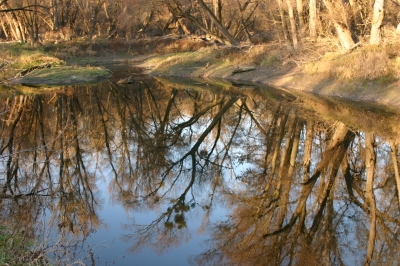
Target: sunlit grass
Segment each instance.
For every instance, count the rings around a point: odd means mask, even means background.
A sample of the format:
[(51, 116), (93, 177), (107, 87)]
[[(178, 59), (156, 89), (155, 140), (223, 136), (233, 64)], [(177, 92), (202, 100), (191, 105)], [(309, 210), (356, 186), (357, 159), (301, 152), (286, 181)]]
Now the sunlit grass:
[(47, 63), (51, 64), (52, 66), (65, 64), (65, 62), (45, 51), (44, 47), (36, 48), (37, 47), (32, 47), (26, 44), (16, 43), (4, 43), (0, 45), (0, 79), (4, 80), (9, 79), (13, 77), (22, 70), (29, 69), (29, 68)]
[(107, 78), (111, 75), (107, 69), (100, 67), (88, 67), (66, 66), (58, 67), (50, 68), (35, 70), (29, 75), (21, 79), (20, 82), (24, 84), (39, 85), (56, 85), (95, 82), (102, 79)]
[(318, 61), (307, 63), (304, 68), (305, 72), (311, 74), (316, 74), (324, 76), (328, 78), (338, 78), (348, 80), (357, 80), (359, 79), (375, 81), (384, 84), (396, 81), (399, 76), (400, 64), (396, 58), (393, 58), (393, 51), (392, 51), (384, 46), (377, 46), (367, 45), (346, 54), (334, 53), (328, 53)]

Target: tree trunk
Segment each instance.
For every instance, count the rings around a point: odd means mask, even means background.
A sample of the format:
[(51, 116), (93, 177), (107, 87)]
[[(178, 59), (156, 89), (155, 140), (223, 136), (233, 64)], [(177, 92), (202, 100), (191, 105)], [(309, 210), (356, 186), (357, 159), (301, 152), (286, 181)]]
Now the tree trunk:
[(309, 32), (310, 36), (314, 41), (317, 37), (317, 31), (316, 27), (317, 23), (317, 13), (316, 0), (310, 0), (309, 5)]
[(305, 25), (304, 20), (304, 15), (303, 0), (296, 0), (297, 8), (298, 17), (299, 23), (300, 35), (302, 36), (304, 32), (305, 27), (303, 26)]
[(279, 8), (279, 11), (281, 19), (282, 26), (282, 30), (284, 37), (285, 41), (288, 43), (289, 43), (288, 28), (284, 12), (283, 8), (283, 4), (282, 0), (277, 0)]
[(205, 12), (209, 17), (213, 23), (219, 30), (228, 40), (232, 45), (236, 46), (240, 45), (240, 42), (233, 37), (225, 27), (223, 27), (214, 14), (208, 7), (204, 2), (203, 0), (197, 0), (197, 2), (200, 6)]
[(335, 9), (332, 4), (329, 0), (325, 0), (323, 1), (327, 9), (332, 21), (334, 24), (340, 41), (343, 47), (348, 50), (348, 49), (352, 48), (355, 44), (353, 39), (349, 28), (347, 24), (343, 22), (337, 20), (336, 18), (338, 15), (338, 13), (340, 13), (344, 12), (344, 8), (343, 10), (335, 10)]
[(292, 0), (286, 0), (286, 2), (288, 6), (289, 19), (291, 27), (291, 34), (293, 46), (293, 47), (296, 51), (298, 48), (298, 39), (297, 35), (296, 22), (294, 14), (294, 9), (292, 4)]
[(1, 26), (4, 34), (7, 40), (9, 40), (9, 35), (8, 31), (4, 22), (4, 20), (0, 20)]
[(59, 28), (59, 17), (58, 6), (58, 2), (57, 0), (53, 0), (53, 20), (54, 28), (53, 28), (56, 32)]
[(379, 44), (381, 39), (380, 34), (380, 29), (382, 21), (383, 21), (384, 13), (383, 4), (384, 6), (384, 0), (375, 0), (373, 15), (372, 22), (370, 38), (370, 44)]
[(355, 44), (353, 39), (352, 38), (350, 31), (347, 27), (346, 25), (340, 23), (335, 21), (335, 27), (337, 31), (339, 39), (341, 42), (341, 43), (346, 50), (351, 49)]
[(176, 21), (180, 24), (179, 25), (184, 33), (184, 34), (189, 36), (190, 34), (191, 36), (191, 33), (189, 29), (186, 25), (184, 19), (185, 18), (181, 18)]
[[(221, 24), (223, 24), (222, 19), (222, 5), (221, 0), (213, 0), (213, 11), (218, 20)], [(213, 30), (214, 24), (211, 25), (211, 30)]]
[[(12, 31), (12, 33), (14, 36), (14, 38), (21, 42), (25, 42), (25, 36), (22, 30), (22, 27), (14, 11), (12, 11), (6, 13), (6, 17), (8, 21), (9, 26)], [(12, 9), (6, 1), (3, 1), (2, 5), (4, 6), (3, 10), (10, 10)]]

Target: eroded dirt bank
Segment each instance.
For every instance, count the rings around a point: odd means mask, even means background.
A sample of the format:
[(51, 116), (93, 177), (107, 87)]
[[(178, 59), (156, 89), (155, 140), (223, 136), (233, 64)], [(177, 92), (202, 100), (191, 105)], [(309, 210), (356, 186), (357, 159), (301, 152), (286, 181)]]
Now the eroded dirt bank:
[(260, 70), (253, 73), (241, 73), (227, 78), (231, 80), (247, 80), (285, 89), (308, 92), (315, 94), (349, 99), (357, 101), (364, 101), (377, 103), (387, 105), (394, 107), (400, 107), (400, 83), (396, 82), (389, 84), (382, 85), (372, 81), (349, 81), (337, 79), (326, 79), (315, 74), (313, 75), (303, 73), (298, 69), (294, 69), (284, 73), (280, 73), (276, 75), (264, 74), (265, 70)]
[(155, 75), (181, 77), (190, 77), (221, 78), (238, 83), (252, 82), (266, 85), (286, 90), (311, 93), (321, 95), (375, 103), (386, 105), (396, 108), (400, 107), (400, 81), (383, 82), (380, 80), (373, 81), (369, 80), (347, 80), (339, 78), (328, 78), (322, 75), (305, 73), (301, 67), (287, 65), (269, 67), (255, 66), (255, 70), (232, 74), (236, 69), (247, 66), (234, 66), (229, 64), (221, 63), (210, 65), (197, 63), (196, 67), (191, 66), (188, 62), (180, 61), (175, 64), (168, 63), (168, 61), (174, 61), (175, 54), (169, 57), (164, 55), (163, 58), (158, 58), (152, 57), (143, 61), (140, 65), (144, 68), (149, 70), (146, 72), (151, 75)]

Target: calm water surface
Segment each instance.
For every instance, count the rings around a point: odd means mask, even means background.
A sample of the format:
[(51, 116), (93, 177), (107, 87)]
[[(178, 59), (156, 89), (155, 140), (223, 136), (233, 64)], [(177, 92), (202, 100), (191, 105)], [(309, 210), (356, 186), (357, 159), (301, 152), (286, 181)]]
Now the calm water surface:
[(353, 108), (354, 103), (340, 103), (335, 100), (295, 95), (269, 88), (242, 87), (226, 84), (213, 85), (207, 81), (173, 82), (148, 77), (129, 85), (120, 85), (110, 81), (90, 86), (69, 86), (32, 95), (16, 96), (0, 99), (0, 141), (1, 223), (27, 235), (37, 236), (48, 252), (48, 256), (57, 265), (82, 264), (89, 265), (363, 265), (398, 265), (400, 213), (398, 191), (400, 187), (398, 142), (399, 138), (399, 116), (393, 111), (362, 105)]

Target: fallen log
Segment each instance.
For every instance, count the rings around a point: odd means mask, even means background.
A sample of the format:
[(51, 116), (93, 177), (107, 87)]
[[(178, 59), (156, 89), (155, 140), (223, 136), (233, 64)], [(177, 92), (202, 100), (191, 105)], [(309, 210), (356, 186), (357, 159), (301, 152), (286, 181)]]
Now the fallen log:
[(239, 73), (251, 71), (256, 70), (256, 67), (254, 66), (239, 66), (238, 68), (232, 71), (232, 75)]
[(51, 67), (51, 63), (42, 63), (44, 64), (34, 66), (24, 70), (16, 74), (14, 78), (22, 77), (26, 76), (26, 75), (34, 70), (39, 69), (49, 68)]
[(127, 77), (129, 78), (122, 79), (117, 82), (117, 84), (131, 84), (135, 82), (135, 79), (131, 76)]

